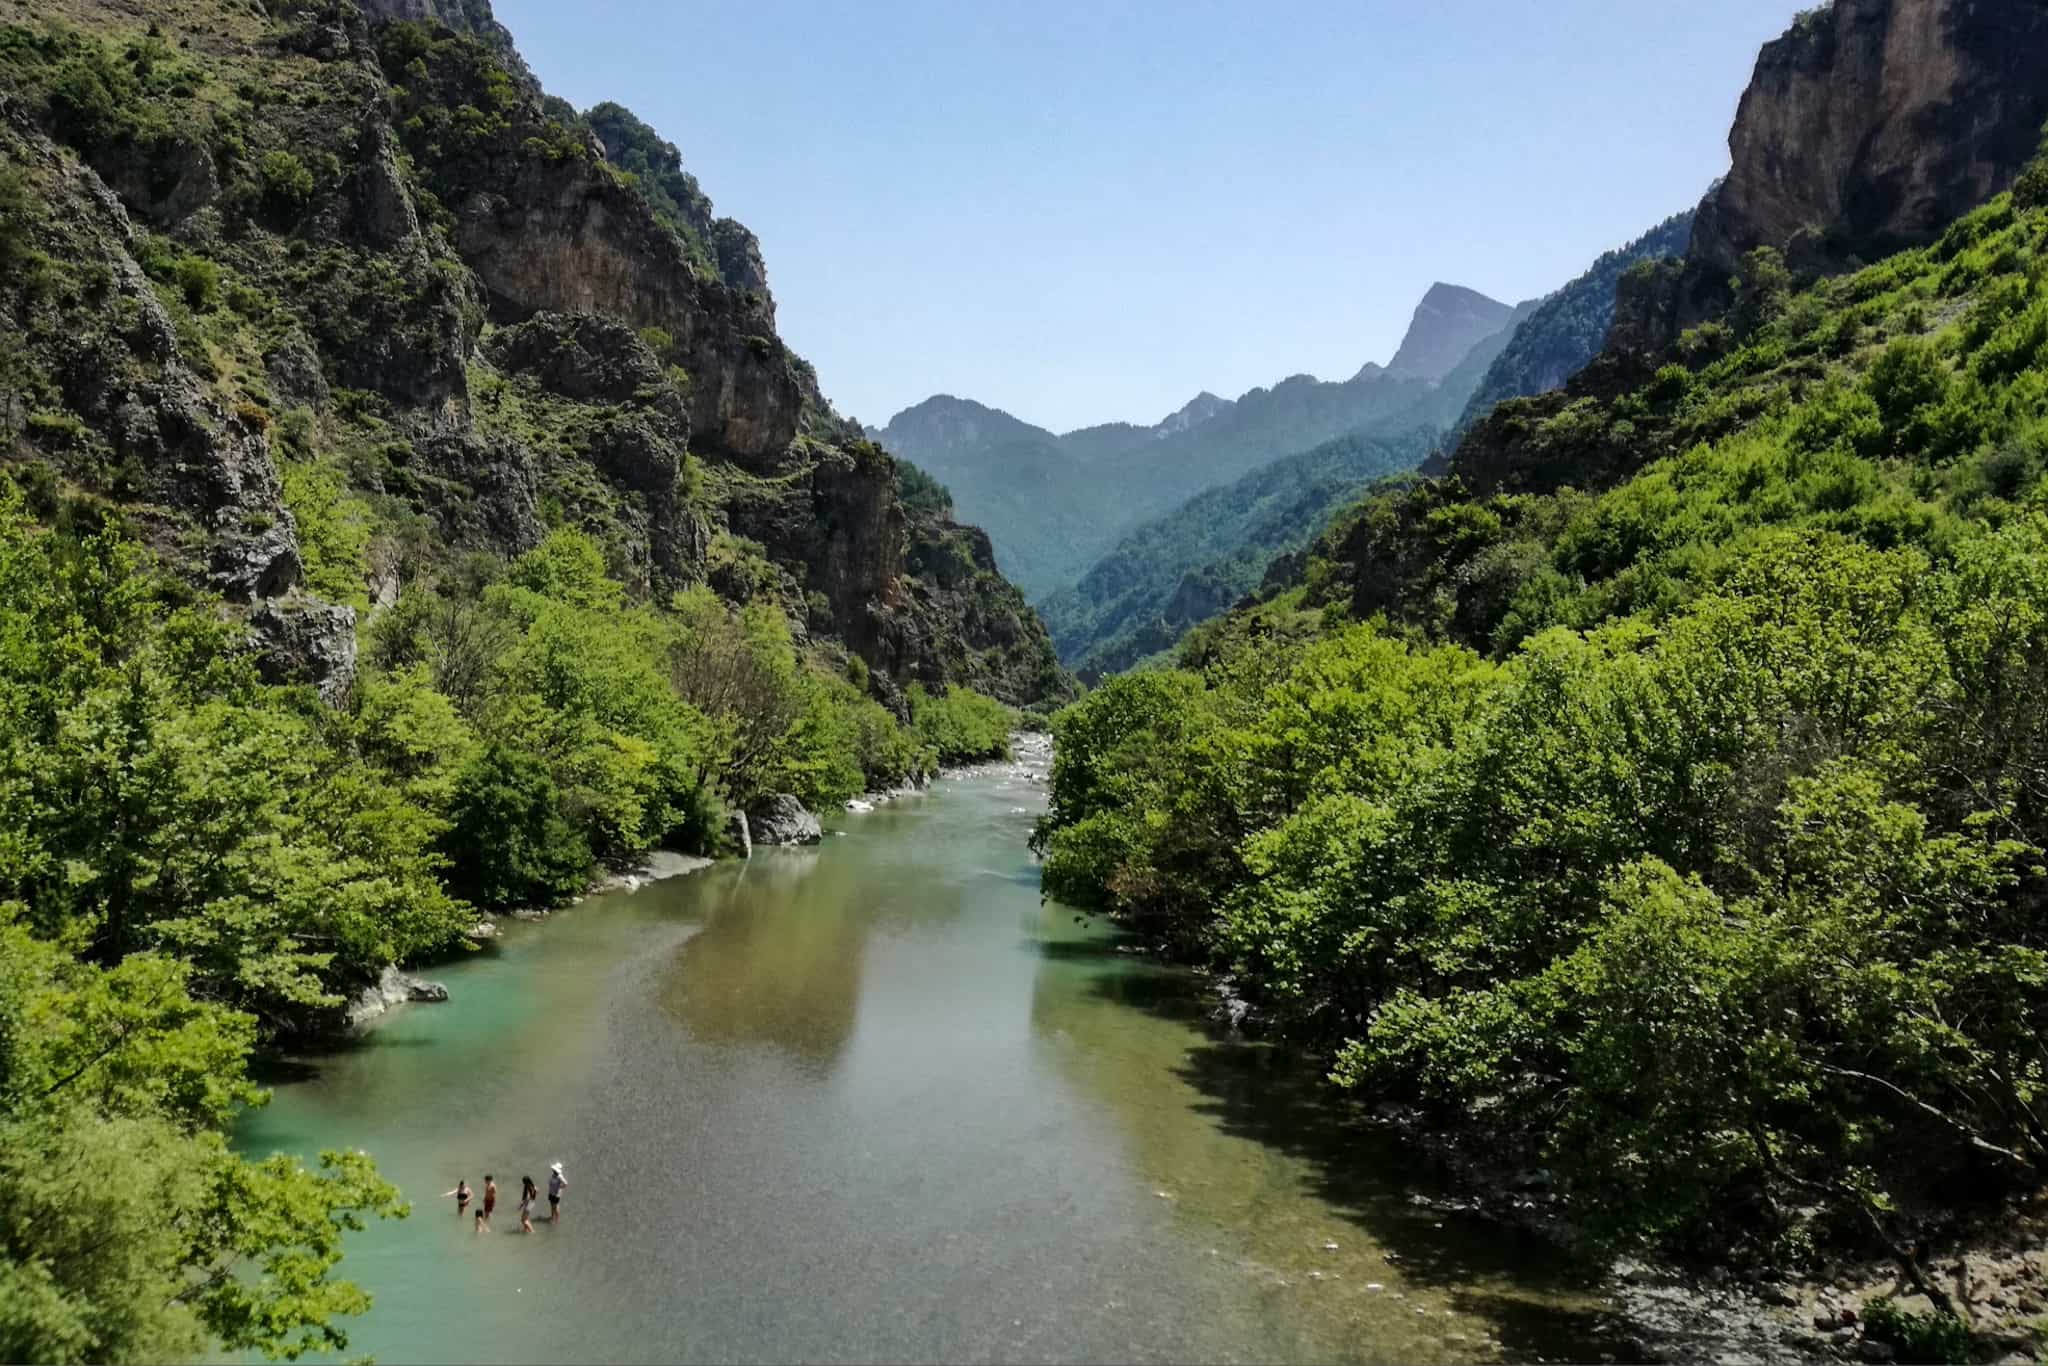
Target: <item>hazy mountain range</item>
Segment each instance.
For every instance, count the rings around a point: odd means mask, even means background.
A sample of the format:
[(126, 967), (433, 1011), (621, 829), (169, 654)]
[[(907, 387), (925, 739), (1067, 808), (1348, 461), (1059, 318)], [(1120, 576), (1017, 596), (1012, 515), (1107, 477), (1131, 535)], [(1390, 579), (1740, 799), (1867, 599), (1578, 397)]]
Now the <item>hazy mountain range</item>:
[(1388, 365), (1368, 364), (1347, 381), (1331, 382), (1300, 374), (1229, 400), (1204, 392), (1155, 425), (1107, 424), (1059, 435), (972, 400), (941, 394), (908, 409), (869, 435), (949, 486), (959, 515), (989, 531), (1003, 572), (1036, 599), (1073, 584), (1127, 533), (1191, 498), (1291, 454), (1397, 418), (1406, 428), (1447, 427), (1457, 418), (1486, 364), (1469, 365), (1476, 350), (1495, 343), (1487, 362), (1506, 344), (1518, 311), (1469, 289), (1439, 283), (1421, 301), (1399, 349)]

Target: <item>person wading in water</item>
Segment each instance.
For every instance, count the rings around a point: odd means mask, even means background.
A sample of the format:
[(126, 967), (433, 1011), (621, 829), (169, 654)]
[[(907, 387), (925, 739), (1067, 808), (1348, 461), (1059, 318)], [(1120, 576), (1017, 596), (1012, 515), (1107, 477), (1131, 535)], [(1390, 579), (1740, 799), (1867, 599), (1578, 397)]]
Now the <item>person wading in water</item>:
[(531, 1234), (533, 1230), (531, 1220), (531, 1209), (540, 1192), (530, 1176), (523, 1176), (519, 1210), (522, 1233)]
[(465, 1213), (472, 1198), (472, 1192), (465, 1179), (459, 1179), (457, 1187), (445, 1193), (443, 1199), (451, 1196), (456, 1199), (458, 1207), (458, 1217)]
[(548, 1186), (548, 1200), (550, 1208), (550, 1223), (557, 1222), (560, 1217), (560, 1198), (568, 1183), (563, 1175), (562, 1164), (558, 1161), (551, 1165)]
[(497, 1190), (493, 1174), (487, 1173), (484, 1180), (483, 1198), (480, 1214), (483, 1226), (487, 1229), (494, 1210), (497, 1197)]

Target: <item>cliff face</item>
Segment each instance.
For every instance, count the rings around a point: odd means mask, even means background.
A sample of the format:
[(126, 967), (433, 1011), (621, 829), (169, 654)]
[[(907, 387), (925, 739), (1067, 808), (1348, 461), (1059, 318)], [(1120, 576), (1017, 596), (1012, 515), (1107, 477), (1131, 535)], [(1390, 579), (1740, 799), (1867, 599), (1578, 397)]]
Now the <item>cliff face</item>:
[(1501, 404), (1469, 430), (1448, 467), (1474, 491), (1548, 491), (1562, 486), (1599, 487), (1662, 455), (1633, 430), (1593, 432), (1566, 420), (1578, 403), (1616, 398), (1677, 356), (1676, 345), (1687, 328), (1724, 316), (1741, 328), (1732, 285), (1747, 253), (1762, 246), (1779, 250), (1796, 276), (1826, 274), (1933, 240), (1955, 220), (2012, 184), (2040, 146), (2048, 109), (2048, 8), (2036, 0), (1838, 0), (1800, 17), (1786, 34), (1764, 47), (1729, 136), (1733, 167), (1697, 210), (1686, 257), (1623, 275), (1605, 348), (1564, 390)]
[[(223, 1), (157, 14), (147, 35), (128, 4), (63, 0), (46, 30), (27, 30), (0, 61), (0, 165), (23, 168), (17, 225), (0, 193), (0, 255), (23, 250), (87, 288), (0, 279), (0, 329), (26, 339), (24, 377), (0, 415), (0, 460), (45, 464), (63, 485), (122, 504), (165, 556), (239, 605), (280, 671), (345, 696), (353, 669), (355, 613), (335, 603), (382, 604), (463, 549), (518, 554), (562, 522), (593, 533), (627, 583), (652, 596), (704, 581), (734, 600), (773, 596), (802, 636), (834, 639), (869, 661), (884, 697), (903, 682), (968, 683), (1025, 703), (1066, 689), (1042, 626), (993, 570), (934, 580), (924, 548), (970, 535), (941, 521), (913, 526), (900, 501), (895, 463), (831, 410), (810, 368), (780, 342), (757, 241), (741, 225), (716, 217), (670, 147), (622, 109), (588, 121), (542, 94), (484, 0), (317, 0), (265, 14)], [(337, 506), (367, 538), (366, 568), (312, 567), (287, 491), (340, 478)], [(116, 114), (73, 109), (80, 82), (103, 84)], [(610, 160), (607, 146), (640, 157), (631, 175)]]
[(2038, 146), (2048, 111), (2048, 8), (2029, 0), (1837, 0), (1764, 48), (1730, 134), (1732, 170), (1701, 207), (1690, 255), (1723, 273), (1734, 270), (1744, 252), (1761, 245), (1795, 248), (1795, 263), (1827, 268), (1857, 256), (1867, 260), (1926, 241), (1967, 210), (2008, 187)]

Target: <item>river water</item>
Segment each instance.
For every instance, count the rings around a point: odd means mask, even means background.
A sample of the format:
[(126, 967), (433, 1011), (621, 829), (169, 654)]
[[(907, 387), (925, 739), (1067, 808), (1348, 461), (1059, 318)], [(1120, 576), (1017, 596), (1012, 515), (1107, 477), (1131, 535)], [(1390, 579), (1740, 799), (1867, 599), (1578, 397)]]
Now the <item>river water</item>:
[[(352, 1325), (350, 1353), (407, 1361), (1474, 1361), (1597, 1356), (1606, 1340), (1599, 1302), (1537, 1245), (1488, 1224), (1413, 1203), (1426, 1184), (1391, 1141), (1344, 1126), (1323, 1086), (1264, 1047), (1215, 1037), (1196, 979), (1128, 951), (1109, 928), (1042, 901), (1025, 838), (1043, 805), (1042, 774), (1017, 765), (941, 781), (930, 794), (841, 819), (820, 849), (771, 852), (634, 893), (594, 897), (442, 971), (452, 1002), (397, 1011), (351, 1050), (302, 1062), (237, 1136), (246, 1152), (367, 1148), (413, 1201), (414, 1214), (351, 1238), (344, 1271), (375, 1295), (375, 1309)], [(518, 1180), (560, 1159), (570, 1182), (561, 1222), (518, 1235)], [(476, 1236), (440, 1192), (491, 1171), (503, 1192), (491, 1236)]]

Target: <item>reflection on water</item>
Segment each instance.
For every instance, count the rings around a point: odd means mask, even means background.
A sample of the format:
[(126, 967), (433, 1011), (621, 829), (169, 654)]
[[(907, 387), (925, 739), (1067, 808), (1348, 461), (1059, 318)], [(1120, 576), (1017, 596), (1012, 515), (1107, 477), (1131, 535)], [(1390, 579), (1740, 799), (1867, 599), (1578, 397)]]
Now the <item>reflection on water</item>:
[[(1477, 1360), (1598, 1353), (1594, 1303), (1536, 1248), (1409, 1204), (1420, 1177), (1396, 1147), (1347, 1123), (1329, 1090), (1267, 1049), (1209, 1038), (1193, 979), (1123, 951), (1105, 929), (1040, 900), (1024, 840), (1041, 796), (1027, 774), (993, 773), (947, 784), (931, 797), (854, 818), (819, 850), (775, 852), (512, 930), (492, 953), (450, 968), (451, 1005), (396, 1013), (362, 1049), (315, 1059), (242, 1129), (249, 1150), (367, 1146), (421, 1206), (418, 1217), (353, 1239), (348, 1269), (379, 1297), (351, 1346), (393, 1360)], [(537, 1172), (561, 1157), (572, 1181), (562, 1226), (479, 1239), (431, 1198), (463, 1175)]]
[(660, 989), (660, 1003), (703, 1042), (766, 1044), (828, 1071), (850, 1038), (856, 1019), (869, 917), (830, 883), (813, 884), (823, 854), (817, 849), (763, 851), (711, 898), (702, 930), (678, 950)]

